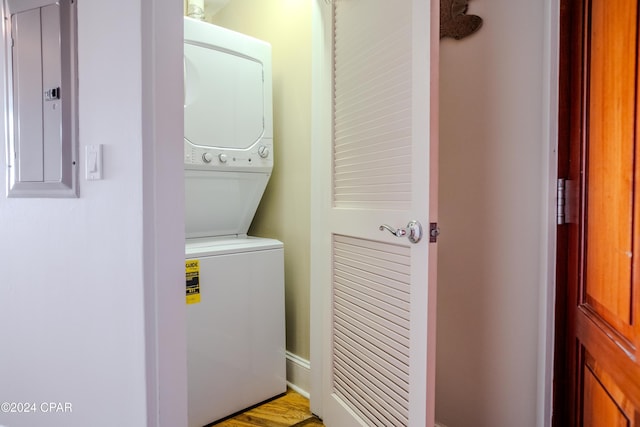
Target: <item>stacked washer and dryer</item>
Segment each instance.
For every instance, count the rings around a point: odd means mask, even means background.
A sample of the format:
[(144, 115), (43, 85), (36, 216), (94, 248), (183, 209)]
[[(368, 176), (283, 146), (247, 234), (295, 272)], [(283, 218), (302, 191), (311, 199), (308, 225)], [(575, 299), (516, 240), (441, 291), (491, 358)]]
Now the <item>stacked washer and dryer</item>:
[(187, 305), (189, 427), (200, 427), (273, 397), (286, 391), (283, 244), (276, 240), (246, 236), (247, 232), (271, 174), (273, 159), (271, 49), (268, 43), (207, 23), (184, 17), (185, 119), (184, 154), (186, 203), (186, 240), (185, 254), (187, 262), (198, 261), (195, 274), (198, 296)]

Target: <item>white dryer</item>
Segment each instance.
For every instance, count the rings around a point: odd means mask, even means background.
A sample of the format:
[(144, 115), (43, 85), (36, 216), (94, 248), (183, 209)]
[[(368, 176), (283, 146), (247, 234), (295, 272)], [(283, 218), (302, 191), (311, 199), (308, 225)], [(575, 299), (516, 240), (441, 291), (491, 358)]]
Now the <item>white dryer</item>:
[(283, 245), (280, 241), (246, 236), (248, 229), (267, 184), (273, 167), (271, 61), (271, 48), (268, 43), (200, 21), (184, 18), (185, 89), (185, 127), (184, 150), (186, 206), (186, 262), (193, 267), (188, 276), (188, 301), (187, 310), (189, 427), (201, 427), (282, 393), (286, 392)]

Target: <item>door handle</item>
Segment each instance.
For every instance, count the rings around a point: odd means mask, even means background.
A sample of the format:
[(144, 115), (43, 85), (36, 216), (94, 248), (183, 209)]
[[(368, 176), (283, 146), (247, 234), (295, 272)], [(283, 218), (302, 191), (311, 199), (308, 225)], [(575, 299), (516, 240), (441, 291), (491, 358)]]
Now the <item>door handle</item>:
[(413, 220), (407, 224), (406, 228), (396, 229), (386, 224), (380, 225), (378, 230), (382, 231), (387, 230), (392, 234), (397, 237), (402, 237), (406, 236), (411, 243), (417, 243), (421, 240), (423, 233), (422, 227), (419, 221)]

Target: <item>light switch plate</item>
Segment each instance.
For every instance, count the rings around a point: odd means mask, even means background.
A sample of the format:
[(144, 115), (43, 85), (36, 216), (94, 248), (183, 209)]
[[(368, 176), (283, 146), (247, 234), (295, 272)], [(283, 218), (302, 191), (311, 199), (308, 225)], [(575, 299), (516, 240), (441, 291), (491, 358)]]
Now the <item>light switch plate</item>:
[(87, 145), (86, 148), (85, 164), (86, 170), (86, 180), (99, 180), (103, 179), (103, 165), (102, 159), (103, 147), (101, 143), (97, 145)]

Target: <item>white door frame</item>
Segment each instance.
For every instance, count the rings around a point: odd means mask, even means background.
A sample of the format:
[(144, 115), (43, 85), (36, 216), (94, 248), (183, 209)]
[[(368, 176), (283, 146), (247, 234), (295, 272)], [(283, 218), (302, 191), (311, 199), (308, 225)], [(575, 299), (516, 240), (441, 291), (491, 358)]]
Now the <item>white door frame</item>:
[(545, 138), (542, 145), (544, 152), (542, 157), (543, 177), (547, 176), (546, 187), (542, 190), (541, 211), (541, 228), (540, 279), (538, 331), (538, 353), (537, 415), (536, 426), (541, 427), (550, 427), (553, 407), (553, 375), (555, 330), (556, 240), (557, 235), (556, 224), (557, 148), (558, 143), (559, 47), (560, 0), (545, 0), (544, 31), (543, 96), (543, 134)]
[[(324, 236), (320, 231), (327, 229), (327, 219), (324, 214), (328, 209), (327, 203), (329, 199), (330, 183), (316, 178), (323, 175), (318, 172), (319, 165), (331, 164), (331, 146), (325, 142), (331, 140), (331, 76), (324, 67), (331, 62), (332, 35), (324, 33), (325, 28), (330, 27), (324, 24), (325, 20), (332, 18), (325, 13), (327, 8), (322, 6), (325, 0), (312, 0), (312, 85), (311, 174), (311, 237), (310, 260), (317, 259), (317, 254), (330, 250), (329, 236)], [(321, 417), (323, 412), (322, 403), (323, 378), (324, 374), (322, 366), (323, 343), (327, 341), (323, 335), (323, 311), (319, 304), (314, 304), (313, 301), (326, 301), (330, 294), (330, 289), (321, 285), (330, 282), (329, 272), (322, 268), (312, 261), (310, 267), (310, 356), (311, 370), (310, 403), (312, 412)]]
[(141, 55), (142, 103), (141, 107), (142, 133), (142, 170), (140, 176), (143, 194), (143, 272), (144, 312), (139, 316), (145, 327), (145, 361), (147, 426), (162, 427), (187, 426), (186, 317), (184, 278), (184, 225), (183, 132), (183, 20), (182, 5), (174, 0), (142, 0), (140, 4), (142, 14), (140, 47)]

